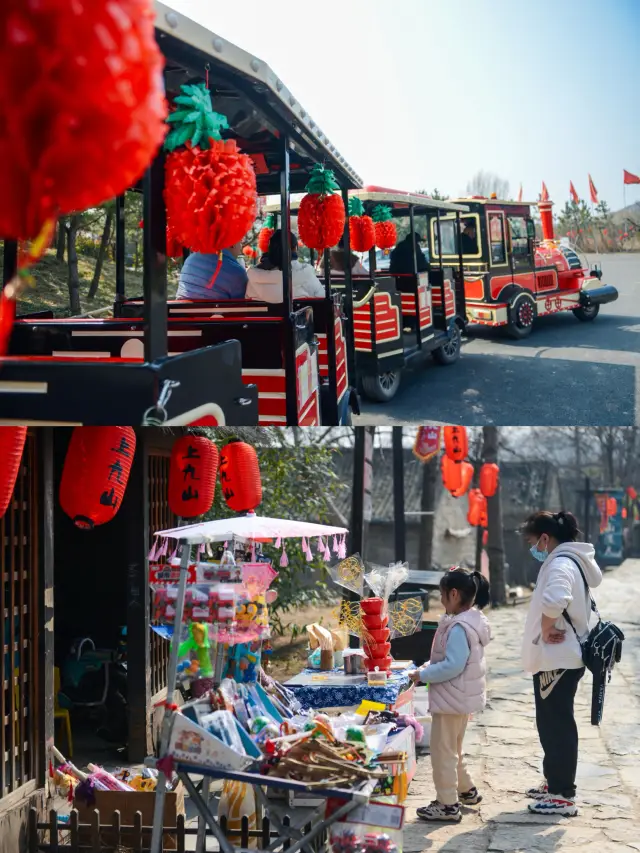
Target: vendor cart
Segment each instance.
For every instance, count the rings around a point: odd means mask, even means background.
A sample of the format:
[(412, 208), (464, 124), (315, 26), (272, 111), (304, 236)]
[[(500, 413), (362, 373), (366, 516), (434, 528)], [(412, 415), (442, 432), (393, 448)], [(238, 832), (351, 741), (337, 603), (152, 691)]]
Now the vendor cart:
[[(259, 302), (225, 305), (225, 314), (215, 305), (206, 311), (168, 312), (164, 153), (160, 152), (135, 190), (144, 194), (144, 291), (142, 295), (125, 291), (125, 197), (116, 199), (116, 303), (112, 319), (56, 319), (48, 312), (18, 318), (7, 358), (3, 360), (0, 393), (0, 422), (158, 425), (307, 425), (346, 422), (358, 402), (348, 385), (343, 338), (328, 334), (328, 361), (335, 366), (334, 405), (324, 405), (318, 374), (318, 341), (314, 319), (324, 334), (337, 327), (340, 310), (329, 297), (318, 307), (292, 303), (290, 245), (284, 238), (283, 303), (269, 306)], [(170, 102), (185, 83), (207, 83), (216, 110), (226, 115), (230, 129), (224, 133), (253, 159), (259, 195), (279, 195), (282, 222), (289, 223), (290, 192), (303, 192), (313, 165), (321, 163), (332, 169), (344, 193), (361, 185), (360, 179), (290, 91), (263, 61), (245, 52), (160, 2), (156, 2), (156, 36), (166, 60), (165, 83)], [(5, 243), (4, 282), (16, 273), (16, 243)]]

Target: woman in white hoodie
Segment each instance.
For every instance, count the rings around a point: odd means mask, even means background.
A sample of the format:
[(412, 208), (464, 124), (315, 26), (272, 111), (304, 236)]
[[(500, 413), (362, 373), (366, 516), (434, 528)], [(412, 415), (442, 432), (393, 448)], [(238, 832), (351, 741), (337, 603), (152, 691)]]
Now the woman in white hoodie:
[[(278, 228), (270, 238), (268, 254), (262, 257), (258, 265), (248, 270), (248, 283), (246, 291), (246, 298), (260, 300), (271, 303), (281, 303), (283, 299), (283, 289), (282, 270), (283, 266), (282, 237), (282, 231)], [(325, 296), (325, 290), (311, 265), (303, 263), (297, 259), (297, 239), (294, 234), (290, 232), (290, 243), (292, 254), (292, 287), (294, 299), (313, 298), (321, 298)]]
[(534, 558), (542, 562), (528, 612), (524, 633), (522, 653), (524, 669), (533, 675), (537, 727), (544, 754), (543, 770), (545, 779), (539, 787), (529, 789), (526, 793), (533, 801), (528, 810), (541, 815), (575, 815), (576, 775), (578, 756), (578, 732), (574, 714), (574, 700), (578, 685), (585, 671), (579, 641), (562, 614), (567, 612), (579, 637), (584, 638), (588, 633), (591, 610), (587, 586), (594, 589), (601, 583), (602, 573), (594, 559), (595, 550), (591, 544), (578, 542), (579, 529), (572, 513), (540, 511), (531, 516), (525, 523), (523, 532)]

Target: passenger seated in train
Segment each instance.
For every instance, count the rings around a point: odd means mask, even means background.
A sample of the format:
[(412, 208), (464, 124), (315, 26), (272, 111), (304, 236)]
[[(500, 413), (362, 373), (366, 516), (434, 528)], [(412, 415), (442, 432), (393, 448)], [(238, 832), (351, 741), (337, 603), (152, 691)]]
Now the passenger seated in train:
[(221, 262), (217, 254), (191, 253), (184, 262), (180, 275), (176, 298), (191, 300), (211, 300), (244, 299), (248, 278), (246, 268), (236, 259), (241, 255), (242, 243), (238, 242), (232, 246), (223, 250)]
[(461, 247), (463, 255), (475, 255), (479, 252), (477, 240), (476, 224), (474, 220), (464, 220), (464, 228), (461, 234)]
[[(339, 277), (344, 277), (346, 255), (344, 247), (344, 241), (342, 237), (337, 248), (330, 250), (330, 264), (332, 276)], [(362, 264), (355, 253), (351, 252), (351, 269), (352, 275), (368, 275), (368, 271)], [(324, 272), (324, 256), (320, 264), (321, 271)]]
[[(280, 229), (274, 232), (269, 243), (269, 249), (267, 254), (262, 256), (259, 264), (248, 271), (248, 283), (246, 291), (246, 298), (259, 300), (271, 303), (279, 303), (283, 301), (282, 277), (283, 256), (282, 247), (282, 233)], [(294, 234), (290, 232), (290, 243), (292, 255), (292, 278), (293, 298), (297, 299), (313, 297), (325, 297), (324, 287), (317, 277), (312, 266), (298, 260), (297, 251), (298, 242)]]
[(417, 233), (415, 235), (415, 243), (412, 239), (410, 232), (403, 240), (398, 243), (391, 253), (389, 270), (390, 274), (410, 274), (414, 273), (414, 251), (417, 259), (417, 273), (429, 271), (429, 264), (421, 248), (421, 243), (425, 242), (425, 238)]

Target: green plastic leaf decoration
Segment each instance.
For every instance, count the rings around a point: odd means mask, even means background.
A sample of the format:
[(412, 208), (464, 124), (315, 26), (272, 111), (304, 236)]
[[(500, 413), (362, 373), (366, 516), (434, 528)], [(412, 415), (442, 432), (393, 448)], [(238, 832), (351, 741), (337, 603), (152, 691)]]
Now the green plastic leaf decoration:
[(212, 146), (210, 140), (221, 140), (221, 131), (229, 129), (228, 120), (224, 115), (214, 112), (212, 107), (210, 94), (204, 83), (192, 85), (184, 85), (180, 88), (183, 94), (176, 97), (175, 102), (183, 109), (177, 109), (168, 116), (167, 121), (173, 128), (165, 140), (165, 150), (172, 151), (190, 141), (193, 147), (198, 146), (202, 149), (207, 149)]
[(264, 222), (264, 226), (263, 227), (274, 230), (275, 225), (275, 218), (273, 214), (268, 214)]
[(364, 215), (364, 207), (362, 202), (360, 198), (356, 197), (349, 198), (348, 208), (349, 216), (359, 217)]
[(391, 208), (385, 205), (379, 204), (374, 209), (372, 213), (372, 218), (374, 222), (383, 222), (388, 221), (392, 219), (392, 215)]
[(329, 195), (339, 190), (340, 188), (335, 178), (333, 171), (319, 164), (317, 164), (312, 167), (310, 179), (306, 187), (306, 192), (310, 194), (315, 194), (323, 196)]

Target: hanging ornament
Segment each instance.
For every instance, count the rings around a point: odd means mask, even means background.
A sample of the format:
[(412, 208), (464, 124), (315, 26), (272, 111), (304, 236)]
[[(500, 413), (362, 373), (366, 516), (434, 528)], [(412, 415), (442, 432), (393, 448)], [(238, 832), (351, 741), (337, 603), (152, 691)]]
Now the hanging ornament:
[(472, 464), (466, 461), (459, 463), (453, 463), (454, 465), (458, 465), (460, 469), (460, 486), (452, 493), (455, 498), (461, 497), (467, 493), (473, 479), (474, 472), (474, 468)]
[(467, 517), (468, 523), (472, 526), (487, 526), (481, 522), (486, 521), (487, 509), (486, 499), (480, 490), (476, 488), (470, 490), (468, 494), (468, 503), (469, 507)]
[(444, 453), (441, 459), (442, 480), (446, 489), (453, 495), (462, 487), (462, 467), (460, 463), (455, 462)]
[(301, 200), (298, 211), (298, 228), (301, 239), (308, 248), (320, 251), (335, 246), (344, 232), (345, 220), (345, 211), (342, 199), (336, 192), (339, 188), (332, 171), (317, 163), (312, 169), (310, 179), (306, 187), (307, 194)]
[(617, 501), (615, 497), (607, 497), (607, 515), (610, 517), (616, 516), (618, 508)]
[(483, 495), (488, 498), (494, 496), (497, 492), (499, 481), (499, 466), (494, 463), (484, 463), (481, 468), (480, 472), (479, 481), (480, 489)]
[(0, 426), (0, 519), (4, 516), (11, 502), (19, 471), (27, 434), (27, 426)]
[(391, 208), (385, 205), (380, 204), (374, 208), (372, 218), (374, 223), (375, 233), (375, 245), (381, 249), (391, 249), (396, 245), (397, 237), (397, 233), (395, 223), (393, 222)]
[(250, 245), (245, 245), (242, 250), (243, 254), (246, 258), (252, 258), (254, 255), (254, 251)]
[[(242, 240), (255, 221), (256, 209), (256, 178), (251, 158), (239, 151), (234, 140), (222, 140), (220, 131), (228, 128), (227, 118), (213, 111), (210, 94), (205, 84), (181, 86), (182, 94), (174, 99), (178, 107), (166, 120), (173, 128), (164, 144), (167, 151), (165, 199), (168, 217), (179, 241), (191, 251), (209, 254), (221, 254), (223, 250)], [(211, 286), (220, 267), (219, 262)]]
[(229, 508), (239, 513), (253, 510), (262, 502), (262, 490), (258, 458), (255, 448), (244, 442), (237, 440), (232, 440), (221, 450), (220, 473), (220, 479), (224, 498)]
[(349, 201), (349, 223), (350, 245), (352, 250), (358, 252), (367, 252), (374, 247), (376, 238), (374, 223), (371, 217), (364, 214), (364, 207), (362, 201), (357, 197), (352, 197)]
[(466, 427), (462, 426), (444, 426), (444, 442), (446, 455), (455, 462), (462, 462), (468, 456), (468, 440)]
[(219, 456), (217, 446), (205, 436), (183, 435), (175, 441), (172, 448), (169, 470), (168, 502), (172, 513), (184, 519), (193, 519), (209, 511), (213, 503)]
[(260, 231), (258, 237), (258, 249), (262, 254), (266, 254), (269, 249), (270, 240), (275, 232), (275, 217), (270, 213), (265, 220), (264, 225)]
[(90, 2), (5, 0), (0, 7), (0, 165), (0, 183), (4, 198), (0, 210), (0, 238), (25, 240), (37, 236), (47, 221), (68, 213), (88, 209), (119, 195), (136, 182), (157, 152), (165, 133), (164, 119), (167, 113), (162, 79), (163, 59), (154, 34), (155, 9), (152, 0), (94, 0)]
[(120, 507), (127, 484), (136, 447), (136, 436), (132, 427), (106, 426), (102, 427), (76, 427), (73, 432), (66, 456), (60, 484), (60, 504), (63, 510), (73, 521), (76, 526), (82, 529), (90, 529), (113, 520)]
[(631, 500), (635, 500), (638, 496), (638, 494), (636, 490), (633, 486), (629, 486), (626, 490), (627, 495), (628, 495)]

